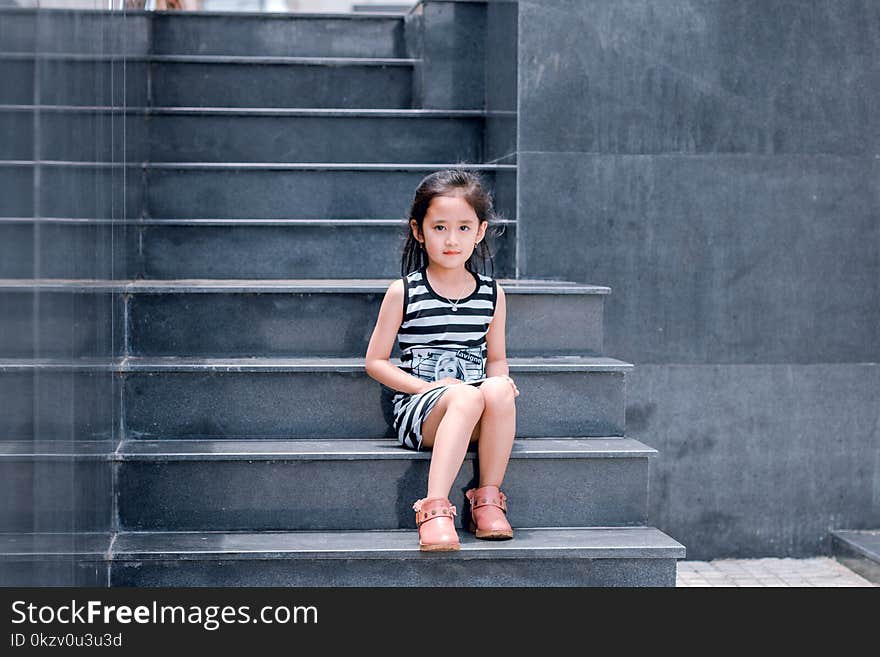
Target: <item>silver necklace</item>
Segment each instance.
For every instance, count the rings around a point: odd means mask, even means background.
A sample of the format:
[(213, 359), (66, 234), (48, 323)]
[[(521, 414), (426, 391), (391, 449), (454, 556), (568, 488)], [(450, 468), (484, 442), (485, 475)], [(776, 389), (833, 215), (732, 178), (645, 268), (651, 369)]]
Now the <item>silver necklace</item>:
[[(457, 312), (457, 307), (461, 301), (463, 297), (461, 294), (460, 296), (454, 303), (450, 298), (442, 297), (447, 300), (451, 306), (451, 309), (453, 312)], [(467, 281), (462, 289), (462, 294), (467, 287)]]

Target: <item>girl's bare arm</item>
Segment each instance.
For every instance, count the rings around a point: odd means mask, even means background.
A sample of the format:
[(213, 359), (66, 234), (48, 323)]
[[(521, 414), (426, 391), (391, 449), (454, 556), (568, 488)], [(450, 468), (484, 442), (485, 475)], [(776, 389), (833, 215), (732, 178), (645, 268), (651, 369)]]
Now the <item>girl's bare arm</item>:
[(420, 393), (434, 386), (430, 383), (407, 373), (390, 362), (390, 356), (398, 331), (403, 320), (403, 302), (404, 296), (403, 281), (398, 279), (389, 286), (380, 308), (376, 324), (370, 340), (365, 359), (365, 368), (368, 375), (391, 389), (410, 394)]
[(506, 356), (505, 327), (506, 323), (506, 297), (501, 285), (496, 282), (497, 290), (496, 308), (486, 336), (487, 350), (486, 376), (509, 376), (509, 368)]

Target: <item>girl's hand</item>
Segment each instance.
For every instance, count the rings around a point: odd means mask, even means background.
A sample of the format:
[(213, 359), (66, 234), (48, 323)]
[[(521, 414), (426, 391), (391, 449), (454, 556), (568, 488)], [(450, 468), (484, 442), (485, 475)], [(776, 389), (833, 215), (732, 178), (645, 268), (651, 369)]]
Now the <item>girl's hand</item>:
[(513, 387), (514, 391), (514, 398), (518, 397), (520, 393), (514, 381), (511, 377), (507, 376), (503, 377), (506, 378)]

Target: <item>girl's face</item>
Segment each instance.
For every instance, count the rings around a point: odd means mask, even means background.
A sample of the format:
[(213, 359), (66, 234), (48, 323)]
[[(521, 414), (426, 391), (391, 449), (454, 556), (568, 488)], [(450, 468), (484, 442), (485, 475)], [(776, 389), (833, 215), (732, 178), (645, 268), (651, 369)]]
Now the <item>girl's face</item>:
[(468, 202), (462, 196), (437, 196), (430, 202), (423, 224), (423, 235), (419, 234), (416, 220), (410, 220), (414, 237), (424, 243), (430, 262), (434, 265), (451, 269), (461, 268), (469, 259), (478, 243), (483, 239), (488, 223), (480, 223), (476, 214)]

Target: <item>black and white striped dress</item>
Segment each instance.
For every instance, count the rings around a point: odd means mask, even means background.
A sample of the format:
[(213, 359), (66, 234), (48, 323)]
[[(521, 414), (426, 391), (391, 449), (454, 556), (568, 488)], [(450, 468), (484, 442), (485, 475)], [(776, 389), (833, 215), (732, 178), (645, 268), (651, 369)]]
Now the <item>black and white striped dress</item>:
[[(470, 271), (478, 283), (474, 292), (460, 300), (453, 312), (451, 302), (431, 289), (423, 268), (404, 277), (404, 304), (403, 321), (398, 332), (398, 343), (401, 353), (401, 369), (426, 381), (434, 381), (447, 377), (452, 377), (466, 382), (485, 377), (487, 352), (486, 335), (494, 314), (498, 288), (494, 278)], [(422, 393), (412, 394), (397, 392), (393, 397), (393, 427), (401, 445), (419, 451), (422, 441), (421, 427), (423, 421), (436, 402), (450, 386), (444, 385)]]

